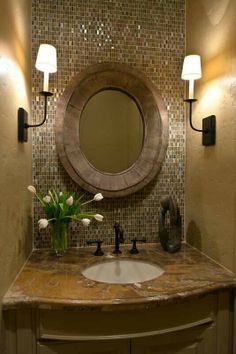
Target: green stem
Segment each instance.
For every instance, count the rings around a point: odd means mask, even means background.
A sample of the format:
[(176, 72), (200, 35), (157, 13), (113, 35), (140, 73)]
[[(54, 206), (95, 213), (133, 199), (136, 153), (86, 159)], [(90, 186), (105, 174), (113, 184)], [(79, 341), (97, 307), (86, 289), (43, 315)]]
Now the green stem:
[(60, 220), (56, 220), (55, 223), (51, 224), (52, 228), (52, 246), (56, 254), (56, 255), (61, 256), (64, 254), (68, 247), (68, 236), (69, 222), (65, 221), (64, 222)]
[(55, 218), (50, 218), (52, 219), (48, 219), (48, 222), (55, 220), (58, 220)]
[(45, 204), (43, 200), (41, 199), (43, 198), (39, 198), (41, 197), (37, 194), (35, 194), (35, 195), (39, 201), (42, 207), (44, 208), (45, 206)]
[(94, 217), (95, 213), (84, 213), (86, 214), (72, 215), (63, 217), (61, 220), (66, 219), (71, 219), (78, 220), (88, 217)]
[(57, 204), (58, 203), (56, 203), (52, 193), (50, 190), (48, 192), (52, 199), (53, 203), (56, 208)]
[(93, 201), (95, 200), (93, 199), (88, 201), (87, 201), (81, 204), (82, 205), (80, 206), (85, 205), (92, 202)]

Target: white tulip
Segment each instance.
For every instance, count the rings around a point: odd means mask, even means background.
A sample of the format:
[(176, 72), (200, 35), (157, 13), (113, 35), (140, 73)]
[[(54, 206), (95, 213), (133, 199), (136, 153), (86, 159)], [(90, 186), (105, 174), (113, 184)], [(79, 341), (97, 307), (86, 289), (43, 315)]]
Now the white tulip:
[(71, 196), (66, 200), (66, 204), (69, 206), (73, 205), (73, 203), (74, 201), (72, 196)]
[(43, 229), (47, 227), (49, 223), (47, 219), (41, 219), (38, 221), (39, 229)]
[(43, 201), (46, 203), (50, 203), (51, 201), (51, 197), (47, 195), (43, 198)]
[(100, 214), (95, 214), (94, 217), (97, 221), (102, 222), (104, 217)]
[(81, 221), (84, 227), (85, 225), (86, 227), (89, 226), (89, 225), (91, 221), (90, 219), (86, 218), (82, 219), (81, 220)]
[(27, 187), (27, 188), (29, 192), (33, 193), (31, 194), (36, 194), (36, 190), (34, 186), (30, 185)]
[(95, 195), (94, 196), (93, 200), (98, 201), (102, 200), (103, 199), (103, 195), (100, 193), (99, 193)]

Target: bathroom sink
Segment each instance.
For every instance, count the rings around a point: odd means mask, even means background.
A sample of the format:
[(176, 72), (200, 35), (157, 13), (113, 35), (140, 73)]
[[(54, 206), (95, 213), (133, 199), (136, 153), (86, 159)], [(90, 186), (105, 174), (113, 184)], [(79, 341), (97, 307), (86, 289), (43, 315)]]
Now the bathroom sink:
[(164, 273), (163, 269), (157, 265), (142, 261), (136, 260), (118, 259), (120, 260), (114, 259), (116, 260), (107, 261), (95, 264), (88, 267), (81, 272), (88, 279), (100, 282), (114, 284), (129, 284), (142, 282), (146, 281), (151, 280), (158, 277)]

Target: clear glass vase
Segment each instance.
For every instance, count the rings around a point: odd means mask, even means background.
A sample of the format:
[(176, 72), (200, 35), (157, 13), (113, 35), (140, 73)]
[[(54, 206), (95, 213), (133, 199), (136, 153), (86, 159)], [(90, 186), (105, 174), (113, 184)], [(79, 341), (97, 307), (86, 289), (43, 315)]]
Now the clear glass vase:
[(69, 222), (64, 220), (56, 220), (51, 224), (52, 228), (51, 239), (52, 237), (52, 247), (54, 251), (57, 256), (61, 256), (65, 253), (68, 248), (68, 236), (69, 226)]

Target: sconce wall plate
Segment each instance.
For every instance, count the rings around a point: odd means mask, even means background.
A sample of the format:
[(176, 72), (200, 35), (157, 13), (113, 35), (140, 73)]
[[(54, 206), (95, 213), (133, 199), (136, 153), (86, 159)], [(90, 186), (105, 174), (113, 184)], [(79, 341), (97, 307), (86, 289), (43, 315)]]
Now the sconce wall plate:
[(27, 142), (28, 140), (28, 131), (25, 127), (28, 123), (28, 115), (27, 111), (23, 108), (19, 108), (18, 111), (18, 141), (23, 142)]
[(202, 127), (203, 131), (202, 138), (202, 144), (205, 146), (215, 145), (216, 125), (216, 116), (214, 115), (212, 115), (207, 117), (202, 120)]

